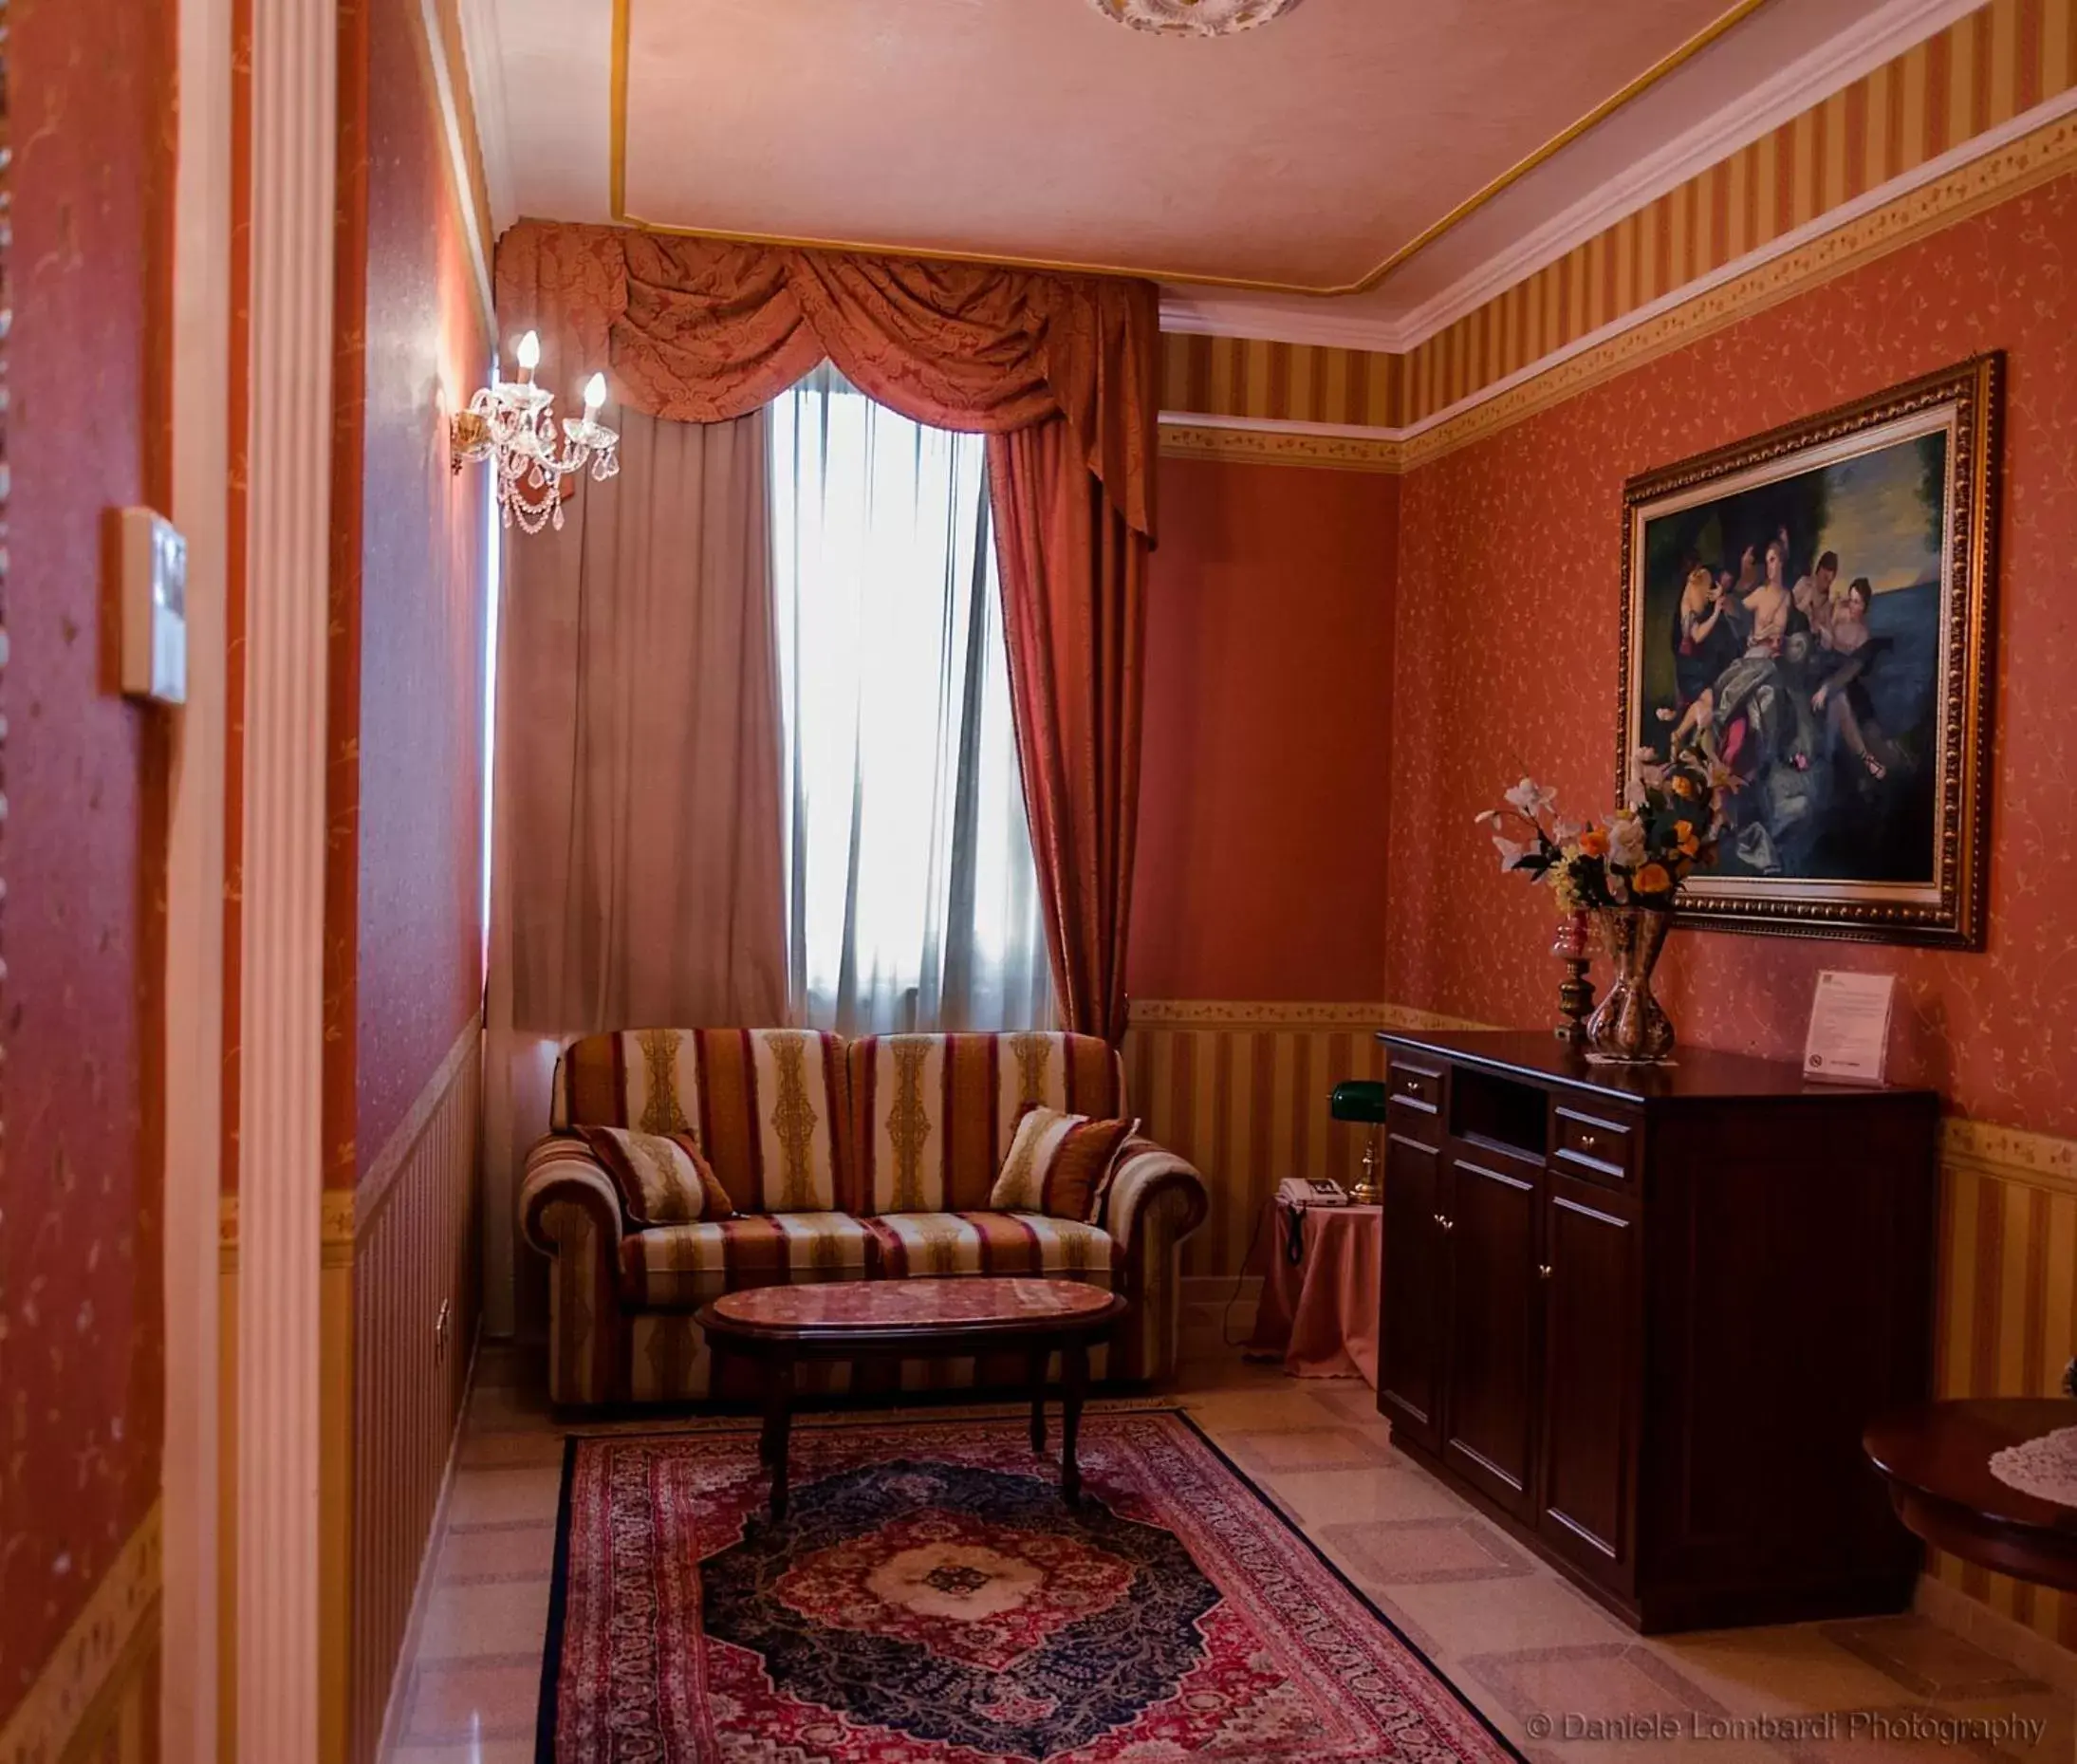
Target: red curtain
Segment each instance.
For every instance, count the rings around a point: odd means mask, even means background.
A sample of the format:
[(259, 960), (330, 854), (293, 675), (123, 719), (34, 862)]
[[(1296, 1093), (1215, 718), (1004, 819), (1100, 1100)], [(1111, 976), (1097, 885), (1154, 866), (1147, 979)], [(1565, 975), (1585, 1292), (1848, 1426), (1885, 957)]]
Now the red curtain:
[(1154, 529), (1158, 334), (1157, 293), (1147, 282), (746, 245), (589, 226), (523, 222), (501, 238), (495, 269), (501, 326), (542, 333), (544, 381), (571, 381), (604, 362), (622, 402), (670, 420), (714, 423), (762, 406), (827, 357), (861, 391), (918, 421), (988, 436), (1020, 763), (1047, 914), (1055, 990), (1067, 1029), (1118, 1040), (1125, 1028), (1124, 963), (1137, 808), (1144, 582)]

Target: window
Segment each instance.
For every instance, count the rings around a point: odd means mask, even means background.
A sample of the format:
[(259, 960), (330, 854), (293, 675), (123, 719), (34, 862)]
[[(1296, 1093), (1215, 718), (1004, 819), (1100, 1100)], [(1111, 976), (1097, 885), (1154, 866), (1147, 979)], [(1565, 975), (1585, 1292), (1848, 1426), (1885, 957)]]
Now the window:
[(1044, 929), (1015, 752), (982, 438), (924, 427), (871, 401), (826, 365), (776, 400), (771, 413), (773, 560), (786, 742), (788, 958), (794, 1008), (804, 1021), (846, 1032), (1049, 1026), (1053, 1014)]

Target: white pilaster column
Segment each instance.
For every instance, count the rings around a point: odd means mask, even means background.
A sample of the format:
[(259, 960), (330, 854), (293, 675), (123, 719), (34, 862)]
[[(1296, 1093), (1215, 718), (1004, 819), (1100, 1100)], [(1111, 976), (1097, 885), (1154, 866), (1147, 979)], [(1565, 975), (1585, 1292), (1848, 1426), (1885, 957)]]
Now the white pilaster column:
[(238, 1377), (237, 1755), (244, 1764), (300, 1764), (319, 1756), (319, 1327), (325, 721), (336, 125), (337, 0), (266, 0), (253, 8), (250, 510), (247, 650)]

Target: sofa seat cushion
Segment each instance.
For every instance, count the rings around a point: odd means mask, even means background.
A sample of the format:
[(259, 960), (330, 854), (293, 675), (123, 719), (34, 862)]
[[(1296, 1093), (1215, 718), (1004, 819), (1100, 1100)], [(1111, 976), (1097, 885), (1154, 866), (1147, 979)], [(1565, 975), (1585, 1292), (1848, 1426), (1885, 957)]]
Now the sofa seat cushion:
[(864, 1221), (878, 1244), (876, 1275), (881, 1278), (971, 1274), (1042, 1274), (1080, 1280), (1107, 1288), (1113, 1283), (1115, 1242), (1099, 1227), (1031, 1212), (889, 1213)]
[(864, 1221), (844, 1213), (826, 1211), (781, 1214), (740, 1214), (726, 1219), (656, 1228), (629, 1235), (621, 1244), (624, 1300), (639, 1308), (694, 1309), (732, 1290), (758, 1286), (868, 1279), (878, 1250)]
[(746, 1215), (633, 1232), (621, 1242), (623, 1302), (639, 1309), (693, 1309), (732, 1290), (767, 1285), (958, 1274), (1045, 1274), (1110, 1288), (1114, 1283), (1115, 1242), (1099, 1227), (1032, 1214), (913, 1213), (861, 1219), (841, 1212)]

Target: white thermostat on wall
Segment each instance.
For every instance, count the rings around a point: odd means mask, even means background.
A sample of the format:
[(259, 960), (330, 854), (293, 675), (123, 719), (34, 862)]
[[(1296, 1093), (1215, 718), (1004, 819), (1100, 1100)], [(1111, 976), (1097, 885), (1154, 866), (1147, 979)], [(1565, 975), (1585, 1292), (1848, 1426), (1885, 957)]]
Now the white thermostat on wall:
[(126, 695), (167, 703), (184, 703), (186, 679), (185, 594), (188, 546), (176, 527), (149, 508), (134, 507), (119, 511), (119, 557), (121, 619), (121, 688)]

